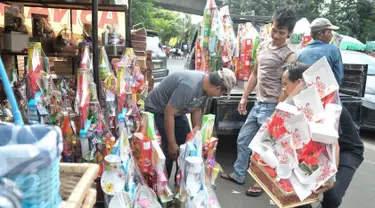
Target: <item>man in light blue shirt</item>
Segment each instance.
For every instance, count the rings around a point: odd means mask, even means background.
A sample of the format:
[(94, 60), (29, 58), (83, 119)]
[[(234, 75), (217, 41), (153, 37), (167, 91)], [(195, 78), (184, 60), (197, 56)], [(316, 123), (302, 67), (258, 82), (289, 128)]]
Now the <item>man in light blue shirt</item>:
[(330, 65), (336, 79), (339, 85), (341, 85), (344, 74), (343, 64), (340, 49), (335, 45), (329, 44), (333, 36), (332, 31), (339, 28), (333, 25), (328, 19), (322, 18), (316, 18), (311, 24), (311, 35), (313, 39), (307, 46), (307, 47), (297, 53), (297, 60), (303, 63), (310, 65), (314, 64), (315, 62), (319, 60), (324, 56), (326, 57), (328, 62)]

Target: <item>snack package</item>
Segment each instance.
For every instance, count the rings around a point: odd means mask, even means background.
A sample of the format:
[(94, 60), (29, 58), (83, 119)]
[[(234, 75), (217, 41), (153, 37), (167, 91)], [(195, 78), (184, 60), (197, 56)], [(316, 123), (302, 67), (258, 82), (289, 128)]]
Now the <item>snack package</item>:
[(215, 115), (211, 114), (207, 114), (202, 117), (202, 130), (201, 128), (202, 136), (202, 141), (204, 145), (208, 139), (209, 140), (212, 136), (215, 122)]
[(245, 25), (239, 26), (238, 39), (238, 45), (239, 53), (237, 57), (236, 69), (235, 72), (238, 80), (246, 80), (250, 77), (252, 65), (255, 64), (255, 59), (256, 51), (260, 41), (260, 38), (258, 33), (251, 23), (246, 23)]
[(145, 134), (144, 136), (141, 132), (138, 132), (134, 133), (132, 144), (133, 144), (133, 153), (138, 163), (140, 170), (143, 174), (146, 174), (151, 175), (153, 171), (152, 166), (152, 146), (150, 138), (148, 138)]

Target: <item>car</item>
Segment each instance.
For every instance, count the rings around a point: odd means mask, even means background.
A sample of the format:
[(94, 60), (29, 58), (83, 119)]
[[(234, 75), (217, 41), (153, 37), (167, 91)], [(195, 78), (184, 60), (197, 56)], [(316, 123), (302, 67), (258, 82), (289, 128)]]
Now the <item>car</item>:
[(365, 84), (364, 95), (362, 99), (362, 108), (361, 119), (360, 130), (366, 130), (375, 131), (375, 57), (366, 54), (361, 52), (344, 50), (342, 52), (341, 50), (343, 62), (345, 64), (359, 64), (357, 65), (367, 64), (367, 79)]
[(168, 76), (169, 72), (168, 68), (167, 67), (167, 56), (164, 51), (160, 41), (159, 34), (155, 31), (150, 30), (146, 30), (147, 34), (147, 38), (146, 40), (147, 46), (146, 46), (148, 51), (152, 51), (152, 73), (154, 80), (154, 82), (161, 82), (164, 78)]

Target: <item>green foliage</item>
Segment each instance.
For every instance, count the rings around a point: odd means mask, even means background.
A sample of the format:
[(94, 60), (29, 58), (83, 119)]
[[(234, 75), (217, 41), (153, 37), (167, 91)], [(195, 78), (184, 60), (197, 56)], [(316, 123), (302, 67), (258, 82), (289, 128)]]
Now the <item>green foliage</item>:
[(177, 13), (165, 10), (159, 9), (152, 14), (153, 20), (152, 18), (153, 27), (152, 29), (156, 31), (160, 34), (160, 36), (162, 43), (164, 43), (169, 40), (173, 37), (178, 36), (180, 29), (181, 31), (181, 26), (179, 23), (179, 16)]
[(132, 0), (132, 19), (133, 25), (137, 24), (142, 23), (146, 29), (154, 30), (159, 33), (162, 43), (168, 42), (172, 37), (177, 37), (179, 43), (187, 40), (192, 36), (195, 25), (192, 24), (190, 15), (186, 15), (182, 18), (179, 13), (162, 9), (154, 6), (151, 0)]
[(152, 13), (155, 9), (154, 8), (151, 0), (132, 0), (131, 11), (132, 21), (133, 25), (135, 25), (141, 23), (143, 24), (145, 28), (151, 28), (153, 27), (152, 18)]
[[(229, 5), (232, 14), (243, 15), (270, 16), (278, 9), (285, 6), (291, 7), (295, 9), (298, 18), (307, 18), (310, 22), (319, 17), (323, 17), (327, 18), (334, 24), (340, 27), (339, 33), (357, 38), (363, 42), (375, 40), (375, 9), (375, 5), (367, 0), (332, 0), (328, 1), (324, 0), (224, 0), (225, 4)], [(177, 37), (179, 43), (189, 41), (196, 27), (191, 23), (191, 19), (189, 15), (185, 15), (182, 19), (179, 14), (175, 12), (163, 10), (156, 7), (152, 4), (152, 0), (132, 0), (132, 17), (133, 25), (143, 23), (146, 28), (154, 30), (160, 33), (163, 42), (168, 41), (173, 37)], [(203, 7), (202, 12), (203, 15)]]

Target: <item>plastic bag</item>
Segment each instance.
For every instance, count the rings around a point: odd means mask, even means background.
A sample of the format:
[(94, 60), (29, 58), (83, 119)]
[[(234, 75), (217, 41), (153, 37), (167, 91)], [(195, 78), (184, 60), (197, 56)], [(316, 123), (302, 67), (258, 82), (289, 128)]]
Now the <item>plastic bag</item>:
[(246, 80), (250, 77), (252, 65), (255, 64), (255, 59), (256, 51), (260, 41), (259, 35), (258, 33), (251, 23), (246, 23), (245, 25), (241, 26), (239, 26), (238, 39), (239, 53), (237, 61), (236, 68), (235, 72), (238, 80)]

